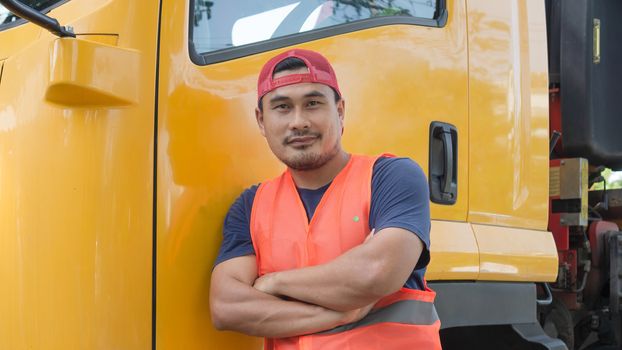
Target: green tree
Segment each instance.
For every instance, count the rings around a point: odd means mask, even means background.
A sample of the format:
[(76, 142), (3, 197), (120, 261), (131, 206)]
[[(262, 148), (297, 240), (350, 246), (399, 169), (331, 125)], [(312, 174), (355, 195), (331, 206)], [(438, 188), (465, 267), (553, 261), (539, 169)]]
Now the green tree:
[(605, 183), (607, 189), (617, 189), (622, 188), (622, 171), (613, 171), (607, 167), (601, 174), (605, 180), (604, 182), (595, 183), (590, 190), (603, 190), (605, 187)]

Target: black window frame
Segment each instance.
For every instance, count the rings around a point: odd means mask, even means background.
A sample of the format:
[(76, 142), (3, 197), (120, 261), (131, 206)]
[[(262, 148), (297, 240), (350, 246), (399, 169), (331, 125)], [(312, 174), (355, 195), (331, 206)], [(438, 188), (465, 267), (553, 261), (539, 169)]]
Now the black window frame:
[[(13, 28), (30, 22), (22, 18), (18, 18), (18, 19), (12, 22), (3, 24), (0, 24), (0, 32), (4, 31), (5, 30)], [(61, 6), (70, 1), (71, 0), (61, 0), (39, 11), (40, 12), (44, 14), (46, 14), (58, 7)]]
[(448, 13), (446, 5), (446, 0), (437, 0), (437, 5), (436, 16), (434, 19), (406, 16), (387, 16), (370, 18), (332, 26), (315, 29), (299, 33), (295, 33), (264, 41), (242, 45), (241, 46), (221, 49), (205, 53), (198, 53), (195, 48), (193, 38), (194, 31), (193, 28), (194, 4), (196, 0), (190, 0), (189, 8), (188, 35), (188, 41), (189, 55), (192, 62), (197, 65), (203, 66), (244, 57), (259, 53), (323, 38), (381, 26), (404, 24), (442, 28), (447, 24), (448, 17)]

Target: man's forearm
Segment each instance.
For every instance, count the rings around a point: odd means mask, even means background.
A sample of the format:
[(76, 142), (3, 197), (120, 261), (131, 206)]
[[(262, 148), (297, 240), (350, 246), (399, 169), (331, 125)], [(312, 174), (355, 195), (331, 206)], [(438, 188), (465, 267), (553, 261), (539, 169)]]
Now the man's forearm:
[[(367, 304), (374, 303), (384, 295), (382, 291), (374, 291), (371, 274), (367, 269), (369, 262), (365, 263), (358, 256), (357, 252), (351, 252), (350, 254), (340, 257), (330, 263), (274, 273), (265, 277), (269, 286), (266, 292), (281, 296), (285, 296), (309, 303), (322, 306), (329, 309), (343, 311), (355, 309)], [(261, 290), (261, 286), (256, 286)]]
[(276, 273), (264, 276), (256, 281), (255, 287), (268, 293), (286, 296), (309, 303), (340, 311), (351, 310), (375, 302), (381, 298), (399, 289), (406, 281), (417, 262), (423, 248), (421, 241), (411, 233), (405, 230), (397, 229), (387, 229), (368, 242), (352, 249), (330, 262), (324, 264)]
[(279, 338), (312, 333), (332, 328), (339, 325), (356, 321), (365, 315), (368, 309), (358, 310), (344, 313), (327, 309), (323, 307), (296, 301), (287, 301), (260, 291), (252, 287), (257, 275), (254, 256), (243, 256), (226, 261), (216, 266), (212, 274), (210, 293), (210, 306), (212, 322), (217, 329), (238, 331), (249, 335)]
[(249, 335), (276, 338), (280, 338), (313, 333), (332, 328), (348, 322), (347, 315), (341, 312), (330, 310), (320, 306), (294, 301), (288, 301), (260, 292), (249, 286), (237, 286), (226, 300), (221, 300), (220, 305), (212, 305), (213, 313), (218, 315), (213, 322), (218, 329), (236, 331)]

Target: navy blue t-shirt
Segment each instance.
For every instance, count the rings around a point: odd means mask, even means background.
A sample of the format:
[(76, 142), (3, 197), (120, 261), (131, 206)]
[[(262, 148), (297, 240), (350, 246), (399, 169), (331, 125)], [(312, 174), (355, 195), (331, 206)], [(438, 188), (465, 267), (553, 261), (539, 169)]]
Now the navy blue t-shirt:
[[(380, 157), (374, 165), (372, 176), (371, 201), (369, 220), (369, 229), (375, 229), (376, 233), (385, 228), (392, 227), (401, 228), (409, 231), (418, 236), (424, 244), (425, 248), (414, 270), (404, 286), (413, 289), (423, 289), (423, 278), (426, 267), (429, 262), (430, 230), (429, 197), (427, 180), (423, 171), (415, 162), (408, 158), (396, 158)], [(250, 219), (253, 202), (258, 186), (252, 186), (241, 194), (231, 207), (225, 219), (223, 233), (223, 241), (215, 264), (236, 257), (255, 254), (250, 233)], [(312, 217), (317, 206), (330, 184), (317, 189), (297, 189), (306, 210), (308, 219)]]

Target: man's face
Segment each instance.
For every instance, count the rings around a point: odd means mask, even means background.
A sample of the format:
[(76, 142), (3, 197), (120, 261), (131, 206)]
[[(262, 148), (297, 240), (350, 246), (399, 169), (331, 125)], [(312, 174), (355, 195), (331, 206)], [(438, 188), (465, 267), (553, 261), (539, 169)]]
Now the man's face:
[[(333, 90), (327, 85), (316, 83), (303, 83), (280, 87), (263, 96), (262, 100), (263, 112), (256, 108), (256, 116), (262, 135), (266, 138), (270, 148), (277, 157), (290, 168), (297, 170), (313, 170), (321, 167), (338, 154), (341, 149), (340, 141), (343, 128), (344, 104), (343, 99), (336, 103)], [(281, 77), (292, 74), (299, 74), (308, 72), (307, 68), (278, 72), (273, 78)]]

